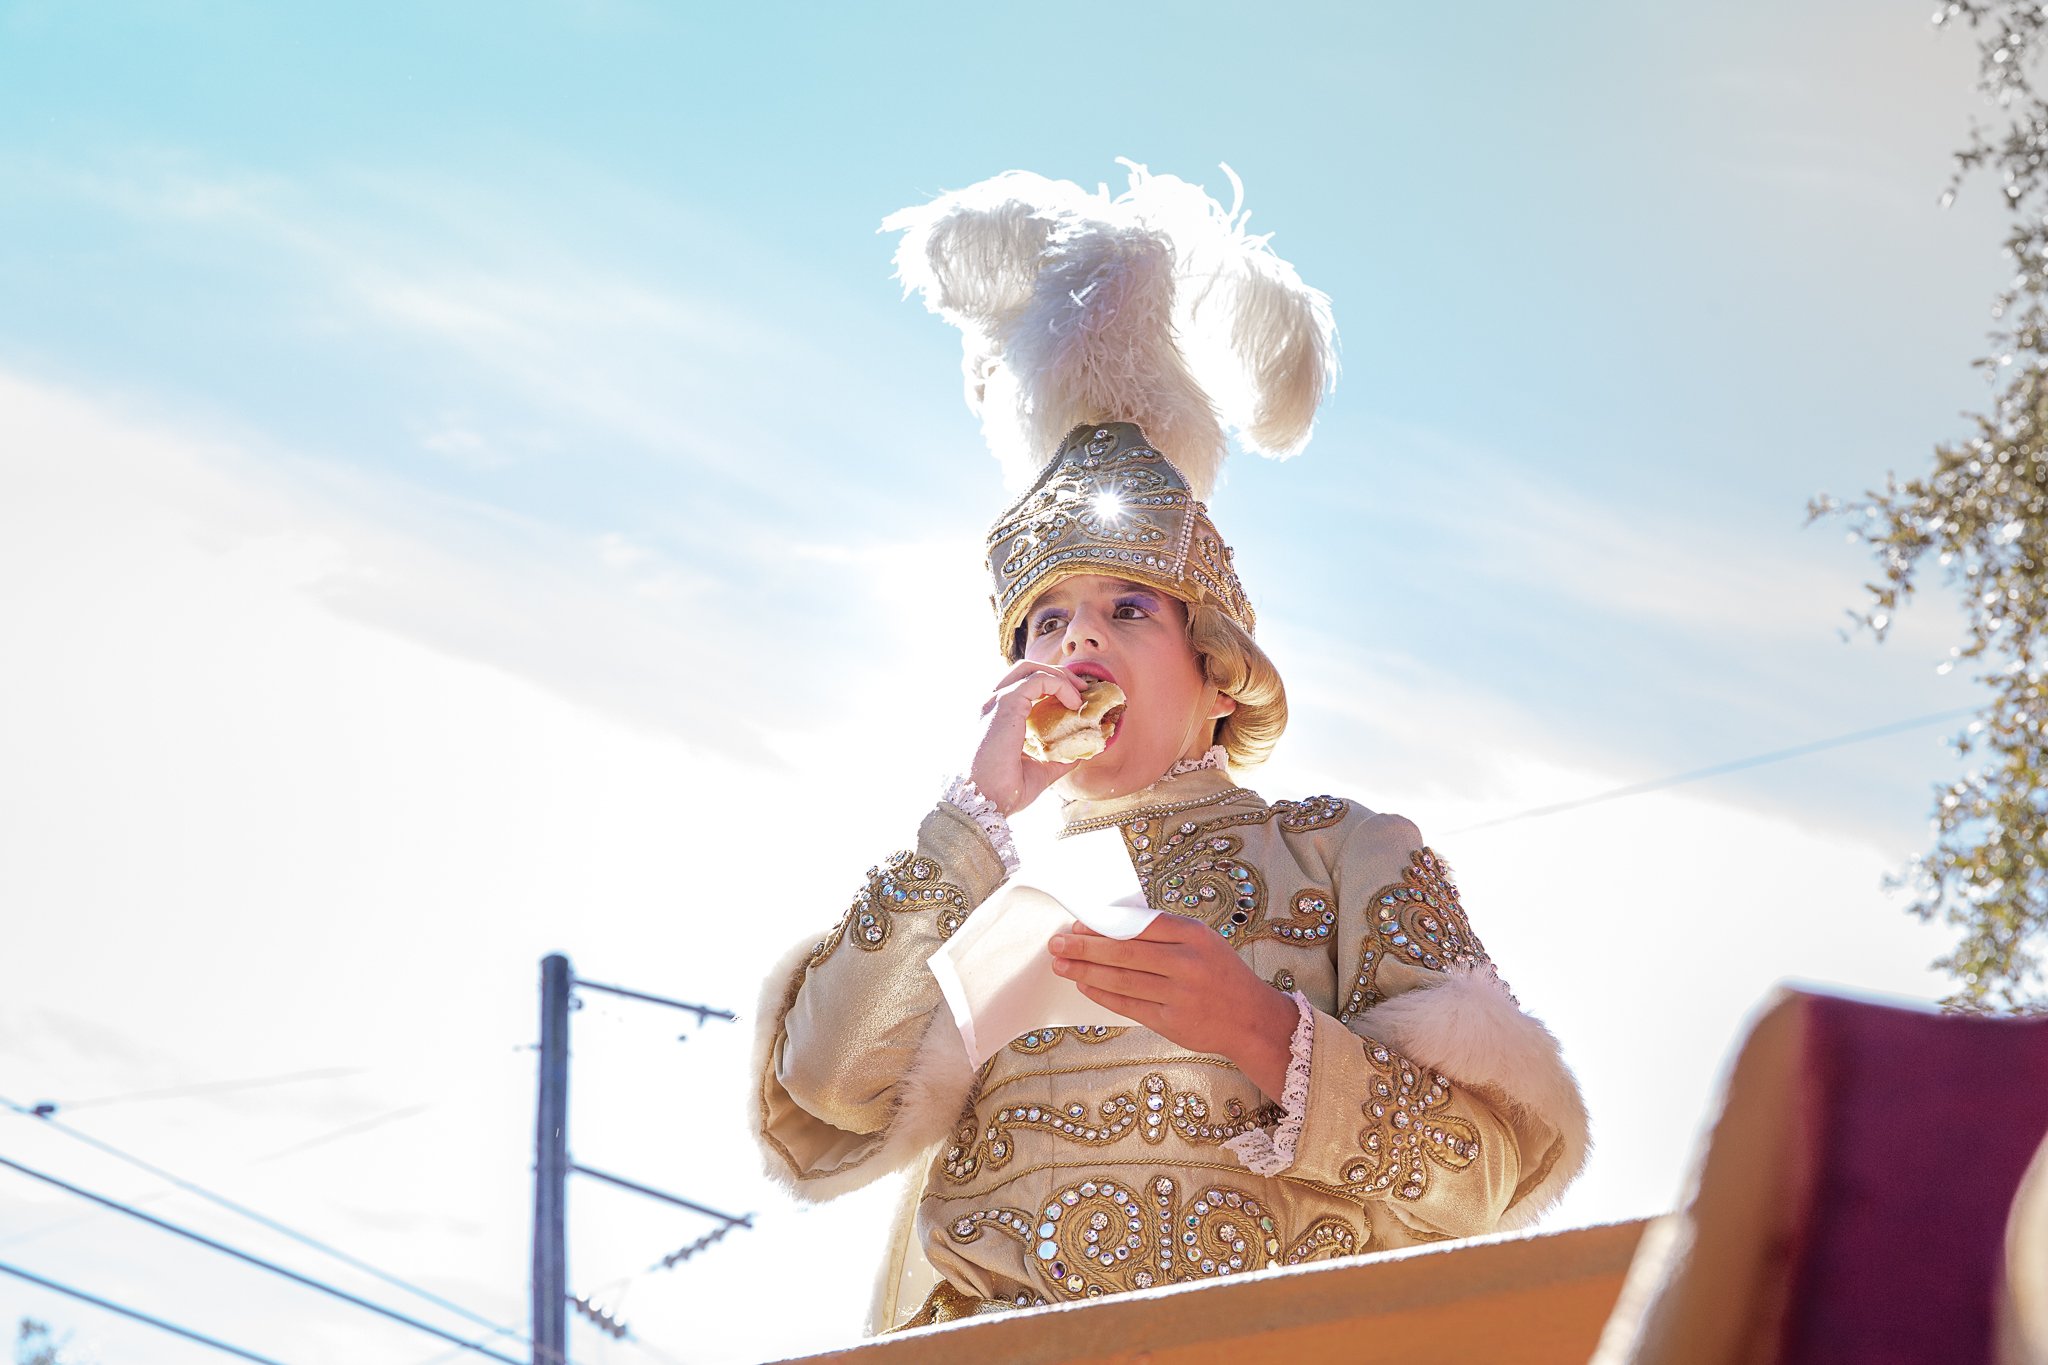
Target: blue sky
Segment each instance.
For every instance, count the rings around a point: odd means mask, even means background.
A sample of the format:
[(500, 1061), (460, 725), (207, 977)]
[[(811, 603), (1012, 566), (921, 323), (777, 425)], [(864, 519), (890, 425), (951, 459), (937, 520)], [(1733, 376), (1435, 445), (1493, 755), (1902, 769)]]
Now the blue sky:
[[(0, 1002), (1, 1095), (76, 1098), (347, 1064), (364, 1074), (244, 1100), (105, 1107), (102, 1134), (453, 1279), (448, 1292), (518, 1315), (527, 1062), (533, 959), (563, 946), (593, 975), (745, 1008), (772, 952), (831, 921), (859, 869), (900, 842), (951, 767), (989, 669), (977, 540), (1003, 494), (958, 393), (956, 340), (888, 280), (886, 212), (1010, 167), (1116, 185), (1121, 155), (1227, 192), (1219, 161), (1242, 175), (1254, 226), (1335, 302), (1345, 370), (1309, 451), (1284, 465), (1238, 459), (1215, 501), (1295, 699), (1296, 724), (1261, 789), (1335, 788), (1447, 832), (1515, 811), (1969, 703), (1967, 678), (1937, 674), (1955, 622), (1934, 592), (1881, 648), (1836, 637), (1870, 569), (1837, 526), (1803, 528), (1805, 499), (1918, 468), (1984, 391), (1972, 371), (2002, 270), (1987, 187), (1935, 206), (1975, 105), (1966, 34), (1935, 35), (1918, 9), (1810, 1), (1792, 5), (1356, 7), (1095, 6), (199, 5), (0, 4), (0, 611), (12, 648), (0, 681), (0, 801), (21, 841), (0, 874), (46, 964)], [(1923, 844), (1930, 785), (1951, 768), (1938, 725), (1633, 801), (1438, 841), (1462, 870), (1482, 933), (1571, 1048), (1592, 1093), (1604, 1151), (1565, 1222), (1667, 1206), (1721, 1049), (1767, 983), (1788, 974), (1925, 997), (1936, 939), (1906, 924), (1877, 882)], [(618, 1165), (773, 1211), (673, 1283), (730, 1304), (780, 1265), (838, 1265), (843, 1308), (863, 1279), (828, 1254), (874, 1206), (799, 1215), (755, 1183), (724, 1105), (745, 1050), (712, 1034), (686, 1052), (621, 1048), (582, 1131), (613, 1135)], [(309, 1359), (407, 1359), (323, 1326), (319, 1346), (291, 1336), (305, 1309), (253, 1289), (210, 1320)], [(91, 1279), (102, 1232), (0, 1202), (0, 1252)], [(910, 677), (959, 705), (879, 774), (851, 737)], [(696, 1235), (593, 1198), (583, 1265)], [(736, 1314), (712, 1334), (719, 1359), (807, 1349), (851, 1330), (846, 1316), (774, 1334)], [(1667, 969), (1694, 995), (1656, 1042), (1605, 1037), (1615, 1009), (1657, 1009)], [(124, 1329), (0, 1286), (0, 1316), (33, 1308), (126, 1352)], [(637, 1288), (644, 1339), (679, 1353), (682, 1295)], [(141, 1245), (103, 1287), (147, 1298), (171, 1259)], [(1613, 947), (1592, 963), (1543, 927), (1562, 915)], [(275, 1154), (383, 1114), (384, 1126), (286, 1158)], [(364, 979), (385, 982), (377, 1026), (355, 1027)], [(660, 1142), (656, 1118), (708, 1134), (702, 1147)], [(1645, 1065), (1659, 1071), (1660, 1116), (1635, 1101)], [(592, 1360), (660, 1358), (591, 1341)]]
[[(5, 352), (30, 373), (106, 386), (289, 445), (304, 456), (568, 531), (625, 534), (701, 567), (777, 536), (887, 535), (889, 518), (958, 525), (994, 496), (952, 392), (951, 334), (893, 300), (874, 223), (898, 204), (1013, 164), (1090, 181), (1116, 178), (1119, 153), (1222, 187), (1217, 160), (1245, 176), (1256, 221), (1339, 305), (1347, 371), (1312, 456), (1282, 472), (1244, 468), (1223, 496), (1252, 562), (1294, 575), (1293, 544), (1325, 575), (1332, 538), (1366, 537), (1325, 617), (1359, 635), (1404, 623), (1371, 610), (1390, 579), (1468, 672), (1510, 648), (1545, 665), (1517, 670), (1548, 714), (1600, 716), (1599, 742), (1657, 769), (1810, 737), (1816, 696), (1776, 697), (1784, 670), (1874, 681), (1890, 663), (1833, 659), (1834, 608), (1855, 603), (1860, 562), (1799, 522), (1812, 492), (1855, 491), (1955, 428), (1998, 269), (1978, 197), (1946, 215), (1928, 211), (1968, 100), (1964, 44), (1880, 25), (1848, 6), (1652, 18), (1619, 4), (1539, 17), (1504, 7), (1479, 22), (1360, 8), (1268, 32), (1221, 6), (1093, 18), (1081, 46), (1066, 23), (926, 11), (721, 6), (715, 14), (601, 5), (367, 10), (140, 6), (118, 22), (57, 7), (11, 6), (6, 29)], [(1698, 568), (1757, 563), (1845, 585), (1798, 622), (1797, 667), (1691, 630), (1681, 586), (1652, 621), (1556, 592), (1519, 568), (1533, 548), (1491, 536), (1531, 488), (1634, 526), (1684, 528)], [(1888, 688), (1872, 720), (1934, 709), (1924, 679)], [(1445, 509), (1437, 467), (1475, 461), (1463, 507)], [(831, 584), (799, 573), (765, 585), (822, 604)], [(1651, 701), (1692, 686), (1679, 733)], [(813, 479), (848, 476), (842, 495), (805, 497)], [(868, 499), (872, 516), (840, 518), (845, 495)]]

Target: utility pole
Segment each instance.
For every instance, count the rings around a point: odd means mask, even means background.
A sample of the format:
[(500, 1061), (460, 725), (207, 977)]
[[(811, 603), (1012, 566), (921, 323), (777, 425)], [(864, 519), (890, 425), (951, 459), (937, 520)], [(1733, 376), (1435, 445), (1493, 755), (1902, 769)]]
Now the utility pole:
[(569, 1014), (572, 977), (568, 957), (557, 953), (543, 959), (541, 977), (541, 1017), (532, 1291), (533, 1365), (565, 1365), (568, 1294), (566, 1266), (565, 1189), (570, 1168), (567, 1143)]
[(597, 991), (695, 1014), (700, 1025), (714, 1019), (733, 1022), (737, 1017), (729, 1011), (577, 978), (566, 955), (554, 954), (542, 959), (532, 1280), (532, 1365), (568, 1365), (567, 1330), (571, 1308), (578, 1310), (611, 1336), (623, 1339), (629, 1329), (601, 1305), (569, 1294), (566, 1264), (566, 1200), (568, 1176), (578, 1173), (717, 1221), (718, 1228), (664, 1258), (649, 1271), (670, 1269), (738, 1228), (752, 1228), (752, 1214), (735, 1216), (672, 1194), (572, 1162), (567, 1140), (570, 1013), (581, 1001), (571, 997), (576, 988)]

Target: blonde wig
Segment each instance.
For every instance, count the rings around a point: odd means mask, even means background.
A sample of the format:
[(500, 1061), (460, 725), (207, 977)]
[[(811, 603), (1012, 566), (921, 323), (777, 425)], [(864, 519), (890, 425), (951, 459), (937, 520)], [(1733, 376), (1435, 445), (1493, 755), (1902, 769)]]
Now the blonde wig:
[(1206, 603), (1187, 606), (1187, 634), (1209, 684), (1237, 702), (1236, 710), (1218, 722), (1215, 741), (1224, 747), (1232, 768), (1250, 768), (1265, 762), (1287, 726), (1288, 711), (1284, 685), (1276, 666), (1248, 634), (1219, 607)]

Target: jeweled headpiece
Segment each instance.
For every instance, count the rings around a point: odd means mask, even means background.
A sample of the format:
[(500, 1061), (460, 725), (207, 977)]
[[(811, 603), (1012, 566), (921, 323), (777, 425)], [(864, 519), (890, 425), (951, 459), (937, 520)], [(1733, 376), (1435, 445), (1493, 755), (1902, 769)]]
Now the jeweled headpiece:
[(1069, 573), (1096, 573), (1151, 584), (1185, 601), (1214, 604), (1251, 635), (1255, 622), (1253, 610), (1232, 565), (1232, 553), (1182, 476), (1133, 423), (1117, 422), (1076, 428), (1035, 483), (991, 528), (987, 555), (995, 582), (994, 602), (1000, 646), (1010, 653), (1017, 629), (1040, 592)]
[(1283, 459), (1306, 445), (1318, 404), (1335, 376), (1334, 329), (1327, 296), (1306, 286), (1263, 237), (1247, 234), (1241, 185), (1227, 167), (1237, 197), (1228, 211), (1196, 186), (1125, 161), (1131, 184), (1120, 197), (1015, 170), (894, 214), (882, 226), (905, 233), (894, 256), (899, 279), (962, 333), (967, 399), (1010, 482), (1029, 487), (990, 532), (989, 555), (1000, 644), (1005, 654), (1032, 599), (1064, 576), (1100, 572), (1154, 584), (1185, 601), (1214, 603), (1250, 632), (1254, 615), (1205, 505), (1228, 452), (1227, 427), (1248, 450)]

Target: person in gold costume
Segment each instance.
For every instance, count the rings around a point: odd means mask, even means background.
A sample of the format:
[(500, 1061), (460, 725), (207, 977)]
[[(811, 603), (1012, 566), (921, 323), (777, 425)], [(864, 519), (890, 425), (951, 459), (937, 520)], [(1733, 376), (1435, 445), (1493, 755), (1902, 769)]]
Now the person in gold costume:
[[(1232, 432), (1246, 449), (1283, 457), (1304, 445), (1335, 364), (1329, 302), (1200, 188), (1135, 166), (1120, 197), (1014, 171), (894, 216), (899, 275), (965, 337), (969, 397), (999, 458), (1029, 486), (989, 533), (998, 645), (1009, 662), (982, 708), (983, 733), (966, 771), (923, 818), (914, 845), (872, 868), (835, 928), (800, 947), (766, 984), (758, 1038), (757, 1134), (771, 1172), (805, 1199), (825, 1199), (907, 1166), (911, 1192), (870, 1318), (875, 1331), (1523, 1227), (1559, 1196), (1589, 1147), (1584, 1104), (1549, 1032), (1519, 1008), (1473, 931), (1450, 871), (1409, 820), (1333, 796), (1268, 802), (1236, 779), (1265, 758), (1287, 723), (1284, 685), (1254, 638), (1255, 614), (1205, 502)], [(1127, 1024), (1035, 1028), (973, 1066), (927, 961), (1020, 866), (1008, 819), (1052, 794), (1061, 804), (1058, 846), (1113, 851), (1103, 898), (1164, 911), (1137, 938), (1107, 938), (1075, 922), (1047, 944), (1054, 970)], [(1026, 757), (1025, 724), (1034, 707), (1076, 707), (1089, 681), (1115, 681), (1127, 698), (1104, 751), (1072, 765)]]

